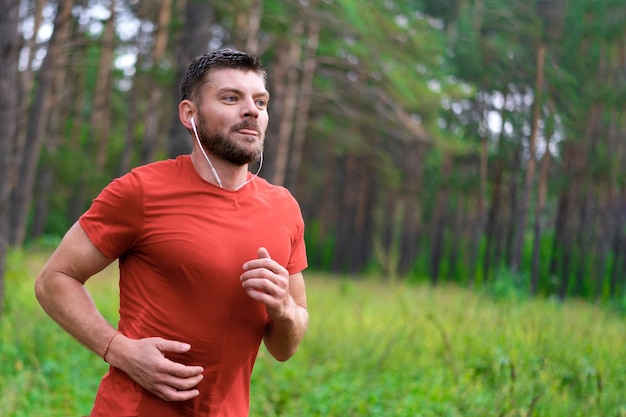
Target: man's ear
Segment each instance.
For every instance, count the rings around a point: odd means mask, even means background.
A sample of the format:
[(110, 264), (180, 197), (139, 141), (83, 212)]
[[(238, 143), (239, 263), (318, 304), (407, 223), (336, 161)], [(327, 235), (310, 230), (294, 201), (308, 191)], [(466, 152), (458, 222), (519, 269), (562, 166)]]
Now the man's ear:
[(185, 99), (180, 102), (178, 107), (179, 109), (179, 118), (183, 126), (187, 128), (190, 132), (192, 129), (192, 125), (191, 120), (196, 110), (194, 103), (189, 100)]

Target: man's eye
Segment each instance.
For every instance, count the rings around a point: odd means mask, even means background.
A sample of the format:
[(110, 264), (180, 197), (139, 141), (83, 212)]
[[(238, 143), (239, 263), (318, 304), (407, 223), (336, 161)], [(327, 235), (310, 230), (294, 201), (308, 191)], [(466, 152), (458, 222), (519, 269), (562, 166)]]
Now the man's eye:
[(224, 100), (230, 102), (235, 102), (237, 101), (237, 97), (235, 96), (228, 96), (224, 97)]
[(263, 108), (267, 107), (268, 102), (266, 101), (268, 100), (257, 100), (257, 105), (259, 108)]

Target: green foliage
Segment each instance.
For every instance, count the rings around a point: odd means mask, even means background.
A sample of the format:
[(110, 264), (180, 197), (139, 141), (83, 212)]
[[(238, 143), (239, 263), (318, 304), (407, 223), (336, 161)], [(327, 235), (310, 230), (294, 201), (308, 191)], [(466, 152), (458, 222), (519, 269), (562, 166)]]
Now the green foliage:
[[(561, 303), (508, 296), (495, 301), (483, 293), (464, 290), (454, 286), (440, 287), (396, 285), (323, 276), (307, 273), (306, 278), (311, 319), (309, 332), (295, 357), (285, 363), (277, 363), (262, 347), (253, 376), (251, 399), (251, 417), (297, 416), (420, 417), (450, 416), (557, 417), (622, 416), (626, 414), (626, 366), (622, 360), (626, 343), (622, 317), (605, 308), (573, 301)], [(71, 339), (42, 312), (35, 301), (32, 289), (33, 279), (48, 253), (16, 251), (9, 255), (7, 311), (0, 322), (0, 415), (13, 417), (85, 415), (89, 412), (97, 386), (107, 367), (99, 358)], [(89, 285), (96, 301), (109, 320), (114, 320), (116, 309), (116, 268), (111, 268)], [(498, 280), (508, 279), (503, 271)]]
[[(70, 337), (45, 314), (35, 299), (33, 285), (36, 274), (50, 250), (43, 252), (10, 251), (7, 260), (5, 312), (0, 319), (0, 399), (0, 415), (10, 417), (50, 416), (58, 417), (86, 415), (91, 407), (99, 381), (106, 369), (106, 364)], [(95, 297), (104, 306), (108, 316), (115, 313), (115, 287), (111, 286), (106, 292)], [(40, 245), (46, 246), (45, 239)]]
[(320, 270), (329, 270), (332, 264), (333, 253), (335, 246), (334, 234), (327, 233), (323, 233), (321, 226), (318, 222), (311, 222), (307, 227), (306, 239), (307, 251), (307, 255), (309, 262), (309, 267)]
[(262, 349), (253, 379), (251, 416), (523, 416), (561, 416), (622, 415), (626, 408), (621, 392), (626, 382), (623, 366), (616, 370), (610, 360), (621, 355), (613, 348), (623, 341), (620, 318), (604, 310), (580, 304), (557, 304), (547, 301), (501, 300), (495, 303), (489, 298), (453, 287), (441, 288), (394, 286), (371, 282), (328, 281), (320, 277), (309, 278), (310, 330), (299, 352), (290, 362), (278, 365)]
[(518, 301), (526, 299), (530, 296), (529, 292), (530, 286), (530, 280), (526, 273), (516, 272), (510, 270), (510, 269), (501, 268), (495, 272), (493, 279), (486, 283), (485, 283), (483, 288), (485, 292), (497, 300), (512, 301)]

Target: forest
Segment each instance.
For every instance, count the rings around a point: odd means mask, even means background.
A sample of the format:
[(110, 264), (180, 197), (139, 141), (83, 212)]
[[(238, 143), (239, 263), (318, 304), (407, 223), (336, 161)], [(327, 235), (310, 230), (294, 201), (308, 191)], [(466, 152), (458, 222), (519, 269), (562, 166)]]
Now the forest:
[(626, 295), (626, 5), (623, 0), (219, 0), (158, 0), (0, 0), (0, 281), (0, 312), (4, 295), (3, 279), (7, 251), (42, 240), (60, 238), (110, 180), (140, 165), (190, 152), (191, 138), (178, 119), (178, 81), (192, 57), (226, 46), (259, 54), (269, 74), (270, 121), (261, 176), (290, 190), (302, 206), (310, 268), (355, 277), (371, 276), (387, 281), (453, 283), (468, 287), (498, 285), (535, 296), (596, 300), (622, 300)]

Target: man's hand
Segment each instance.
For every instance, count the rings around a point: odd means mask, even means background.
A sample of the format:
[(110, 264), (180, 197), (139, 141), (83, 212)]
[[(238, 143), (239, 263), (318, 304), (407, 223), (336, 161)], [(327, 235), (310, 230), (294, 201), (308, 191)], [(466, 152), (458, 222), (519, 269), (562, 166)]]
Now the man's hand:
[(286, 269), (276, 261), (272, 260), (267, 250), (262, 247), (258, 249), (258, 258), (247, 262), (243, 265), (244, 272), (241, 276), (242, 285), (248, 296), (264, 304), (270, 319), (266, 327), (264, 337), (265, 345), (270, 353), (279, 361), (284, 361), (290, 358), (295, 352), (306, 331), (308, 324), (308, 313), (306, 309), (306, 295), (303, 277), (301, 272), (290, 275)]
[(242, 286), (250, 297), (264, 304), (270, 317), (275, 320), (288, 319), (293, 317), (293, 311), (296, 306), (290, 295), (289, 286), (289, 273), (285, 268), (271, 258), (266, 248), (262, 247), (258, 249), (258, 258), (247, 262), (243, 266), (244, 272), (241, 276)]
[(148, 391), (166, 401), (184, 401), (199, 396), (199, 391), (195, 388), (203, 378), (203, 368), (199, 366), (188, 366), (171, 361), (165, 357), (165, 352), (183, 353), (189, 351), (191, 345), (184, 343), (155, 337), (136, 340), (120, 335), (112, 341), (106, 360), (113, 366), (123, 371), (136, 382)]

